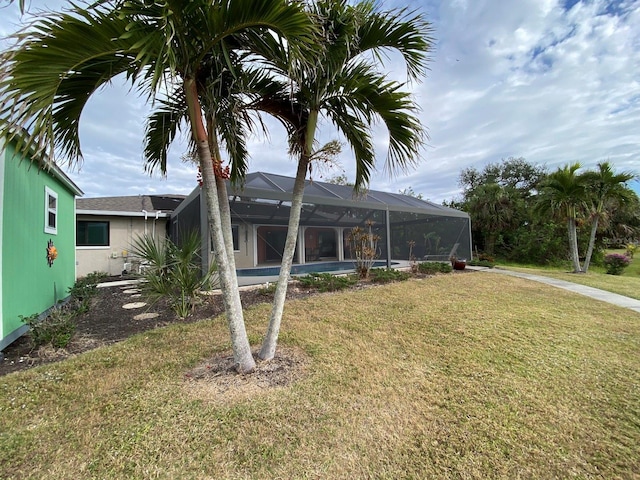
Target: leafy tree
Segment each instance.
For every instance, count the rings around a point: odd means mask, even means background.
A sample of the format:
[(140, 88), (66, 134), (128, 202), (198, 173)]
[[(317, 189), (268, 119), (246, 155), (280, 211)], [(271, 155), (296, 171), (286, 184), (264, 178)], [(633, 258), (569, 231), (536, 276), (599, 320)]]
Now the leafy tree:
[(499, 163), (490, 163), (485, 166), (482, 171), (478, 171), (475, 167), (470, 167), (463, 170), (460, 175), (458, 183), (464, 190), (465, 194), (484, 184), (495, 183), (501, 186), (513, 188), (523, 194), (530, 195), (536, 191), (541, 181), (546, 175), (546, 167), (534, 165), (528, 162), (522, 157), (509, 157), (508, 159), (504, 159)]
[(313, 33), (308, 16), (294, 3), (277, 0), (249, 1), (170, 0), (166, 2), (99, 0), (85, 9), (72, 5), (65, 13), (50, 13), (38, 19), (26, 29), (14, 35), (15, 44), (1, 55), (3, 70), (0, 76), (0, 119), (3, 129), (10, 131), (28, 130), (27, 141), (19, 141), (19, 147), (25, 152), (34, 146), (38, 152), (49, 150), (52, 158), (55, 149), (73, 163), (82, 159), (78, 130), (80, 116), (89, 97), (102, 86), (122, 73), (152, 99), (163, 91), (175, 89), (181, 92), (188, 108), (190, 126), (201, 170), (208, 217), (213, 231), (214, 247), (236, 364), (239, 371), (248, 372), (255, 368), (245, 329), (235, 274), (228, 263), (232, 253), (227, 253), (217, 189), (221, 171), (212, 161), (209, 134), (201, 105), (199, 76), (207, 66), (208, 57), (226, 49), (225, 40), (233, 36), (258, 43), (264, 38), (280, 39), (271, 32), (286, 36), (291, 48), (298, 42), (312, 42)]
[(275, 74), (285, 79), (280, 90), (262, 101), (259, 106), (282, 121), (289, 133), (291, 152), (299, 158), (287, 235), (280, 273), (268, 329), (260, 353), (261, 359), (271, 359), (275, 353), (286, 292), (298, 231), (305, 179), (311, 163), (320, 150), (316, 148), (316, 135), (320, 118), (324, 116), (340, 131), (353, 151), (356, 162), (355, 190), (359, 190), (368, 183), (375, 160), (371, 126), (374, 121), (381, 120), (389, 132), (389, 151), (386, 165), (392, 173), (407, 168), (415, 163), (425, 133), (416, 114), (417, 109), (408, 92), (402, 90), (403, 85), (388, 79), (374, 67), (390, 49), (400, 53), (406, 64), (411, 80), (422, 76), (426, 68), (427, 55), (432, 46), (431, 27), (422, 15), (404, 10), (378, 11), (375, 3), (367, 0), (350, 5), (346, 0), (323, 0), (308, 4), (309, 14), (317, 21), (324, 48), (313, 57), (310, 65), (291, 62), (282, 43), (265, 37), (265, 49), (272, 52), (264, 55)]
[(536, 208), (539, 213), (543, 214), (550, 213), (558, 216), (566, 222), (568, 235), (570, 255), (574, 273), (582, 272), (579, 258), (577, 232), (577, 221), (579, 216), (584, 214), (587, 207), (587, 193), (585, 177), (577, 173), (581, 166), (578, 162), (557, 169), (555, 172), (551, 173), (543, 183)]
[(421, 193), (416, 193), (410, 185), (409, 187), (399, 190), (399, 194), (410, 196), (421, 200), (424, 199), (423, 194)]
[(481, 231), (484, 238), (484, 249), (490, 256), (494, 254), (497, 238), (499, 234), (512, 226), (517, 209), (516, 205), (519, 200), (517, 193), (513, 188), (505, 187), (495, 183), (488, 183), (477, 186), (472, 192), (466, 203), (468, 213), (472, 216), (472, 222), (477, 230)]
[(609, 162), (597, 163), (597, 169), (592, 171), (588, 171), (584, 173), (583, 177), (586, 182), (591, 204), (590, 205), (591, 231), (588, 248), (582, 270), (586, 273), (588, 270), (593, 252), (596, 238), (596, 234), (600, 223), (609, 219), (612, 211), (621, 205), (632, 201), (633, 197), (636, 197), (635, 193), (626, 186), (626, 182), (635, 178), (635, 175), (629, 172), (615, 173)]
[(534, 197), (545, 174), (545, 168), (528, 163), (524, 158), (509, 157), (498, 163), (490, 163), (481, 170), (472, 167), (462, 170), (458, 181), (463, 190), (463, 197), (442, 203), (446, 206), (466, 211), (471, 215), (472, 232), (474, 237), (483, 250), (507, 257), (518, 249), (518, 243), (524, 238), (533, 221), (531, 211)]

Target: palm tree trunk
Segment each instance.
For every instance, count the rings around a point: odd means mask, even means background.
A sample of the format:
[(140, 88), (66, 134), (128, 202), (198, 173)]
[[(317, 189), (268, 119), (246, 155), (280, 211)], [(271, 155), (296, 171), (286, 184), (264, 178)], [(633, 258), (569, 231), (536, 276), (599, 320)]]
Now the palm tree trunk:
[(582, 270), (586, 274), (590, 265), (590, 261), (593, 253), (595, 242), (596, 235), (599, 221), (599, 216), (595, 215), (592, 225), (589, 243), (587, 252)]
[(243, 318), (243, 313), (238, 288), (233, 289), (235, 272), (231, 272), (225, 245), (217, 188), (208, 137), (204, 125), (195, 82), (191, 80), (185, 80), (185, 93), (189, 108), (189, 115), (193, 133), (196, 143), (203, 183), (202, 191), (205, 195), (206, 200), (208, 224), (212, 234), (214, 245), (214, 253), (218, 268), (223, 301), (226, 313), (236, 368), (240, 373), (248, 373), (255, 370), (255, 362), (252, 356)]
[(305, 183), (306, 175), (309, 163), (308, 155), (305, 159), (301, 159), (299, 163), (294, 186), (287, 234), (280, 272), (274, 298), (268, 329), (261, 348), (259, 356), (262, 360), (269, 360), (273, 358), (275, 354), (284, 307), (292, 263), (296, 245), (298, 234)]
[(572, 261), (573, 267), (573, 273), (581, 273), (581, 268), (579, 258), (577, 239), (577, 230), (576, 221), (574, 217), (569, 217), (567, 222), (568, 228), (570, 253)]
[[(215, 177), (216, 182), (218, 202), (220, 210), (222, 229), (229, 267), (233, 273), (232, 277), (235, 283), (235, 287), (237, 290), (237, 279), (233, 243), (233, 239), (229, 201), (227, 188), (225, 179), (221, 176), (217, 175)], [(208, 124), (209, 145), (216, 165), (221, 169), (221, 158), (220, 149), (216, 134), (217, 127), (215, 119), (209, 117)]]
[(263, 360), (271, 360), (275, 354), (290, 274), (298, 234), (306, 176), (310, 161), (317, 122), (318, 112), (311, 110), (309, 117), (306, 133), (305, 148), (299, 160), (294, 186), (287, 234), (280, 271), (268, 328), (258, 357)]

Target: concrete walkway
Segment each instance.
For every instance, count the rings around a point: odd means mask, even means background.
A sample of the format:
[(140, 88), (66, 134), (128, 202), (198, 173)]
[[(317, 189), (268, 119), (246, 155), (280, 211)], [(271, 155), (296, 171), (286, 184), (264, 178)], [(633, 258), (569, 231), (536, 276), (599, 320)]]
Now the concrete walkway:
[(633, 299), (628, 297), (591, 287), (552, 278), (520, 272), (500, 269), (496, 269), (482, 268), (481, 271), (486, 272), (508, 275), (544, 283), (576, 293), (621, 307), (630, 309), (640, 313), (640, 300)]

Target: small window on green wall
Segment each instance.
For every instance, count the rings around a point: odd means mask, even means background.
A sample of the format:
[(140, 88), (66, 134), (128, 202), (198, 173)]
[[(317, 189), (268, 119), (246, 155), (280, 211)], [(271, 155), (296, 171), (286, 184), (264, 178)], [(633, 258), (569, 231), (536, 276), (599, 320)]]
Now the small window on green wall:
[(109, 221), (79, 221), (77, 222), (76, 235), (76, 246), (109, 246)]
[(45, 233), (53, 234), (57, 234), (57, 224), (58, 202), (58, 196), (56, 192), (45, 186), (45, 220), (44, 229)]

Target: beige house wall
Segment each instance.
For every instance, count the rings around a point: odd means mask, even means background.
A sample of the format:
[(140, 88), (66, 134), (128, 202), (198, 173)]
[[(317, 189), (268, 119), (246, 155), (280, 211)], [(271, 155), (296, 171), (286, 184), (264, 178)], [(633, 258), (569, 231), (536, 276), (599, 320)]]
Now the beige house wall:
[(133, 243), (136, 238), (145, 234), (155, 235), (155, 238), (162, 239), (166, 238), (166, 218), (157, 218), (150, 215), (146, 220), (142, 217), (125, 217), (90, 215), (84, 215), (78, 214), (77, 221), (108, 221), (110, 233), (109, 246), (105, 247), (84, 246), (76, 247), (76, 277), (80, 278), (94, 271), (105, 272), (111, 275), (120, 275), (125, 269), (125, 264), (133, 259), (131, 252)]
[(234, 252), (236, 265), (236, 268), (250, 268), (255, 266), (255, 240), (254, 242), (255, 231), (253, 225), (247, 224), (238, 224), (239, 236), (239, 249)]

